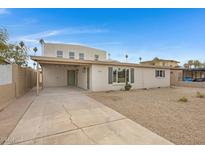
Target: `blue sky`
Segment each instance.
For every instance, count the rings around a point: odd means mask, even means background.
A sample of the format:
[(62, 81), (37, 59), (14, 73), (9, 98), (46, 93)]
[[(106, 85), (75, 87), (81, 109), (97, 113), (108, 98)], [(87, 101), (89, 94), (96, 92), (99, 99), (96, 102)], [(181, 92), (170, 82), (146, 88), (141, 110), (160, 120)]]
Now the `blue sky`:
[(198, 59), (204, 62), (205, 60), (205, 9), (0, 9), (0, 26), (8, 29), (10, 41), (14, 42), (22, 40), (31, 48), (35, 46), (39, 48), (37, 55), (41, 55), (41, 50), (37, 40), (42, 38), (47, 42), (57, 42), (81, 44), (102, 49), (110, 53), (112, 59), (116, 59), (121, 61), (125, 61), (124, 55), (129, 54), (128, 62), (139, 62), (139, 57), (142, 57), (142, 60), (149, 60), (155, 57), (178, 60), (183, 63), (190, 59)]

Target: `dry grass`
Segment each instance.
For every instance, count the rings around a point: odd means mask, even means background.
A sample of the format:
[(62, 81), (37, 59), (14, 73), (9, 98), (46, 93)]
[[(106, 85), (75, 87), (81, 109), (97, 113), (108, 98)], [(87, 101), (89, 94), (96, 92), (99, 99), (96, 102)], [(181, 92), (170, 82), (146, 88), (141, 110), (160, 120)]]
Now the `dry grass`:
[(188, 99), (186, 97), (182, 97), (177, 101), (182, 102), (188, 102)]
[[(106, 93), (107, 92), (93, 92), (86, 94), (89, 96), (97, 100), (102, 103), (126, 116), (136, 122), (156, 133), (165, 138), (176, 144), (205, 144), (205, 100), (200, 98), (196, 98), (196, 92), (199, 91), (204, 93), (205, 89), (185, 88), (166, 88), (145, 90), (125, 91), (118, 91)], [(178, 99), (184, 96), (189, 100), (187, 103), (179, 103)]]
[(196, 97), (199, 98), (204, 98), (204, 95), (198, 91), (197, 90)]

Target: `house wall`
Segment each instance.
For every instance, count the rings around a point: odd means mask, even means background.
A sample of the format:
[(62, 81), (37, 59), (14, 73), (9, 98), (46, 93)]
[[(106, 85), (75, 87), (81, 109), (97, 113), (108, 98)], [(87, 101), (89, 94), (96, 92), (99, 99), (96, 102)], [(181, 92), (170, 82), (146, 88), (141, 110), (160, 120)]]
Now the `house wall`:
[(86, 67), (79, 67), (78, 70), (79, 70), (78, 73), (78, 87), (85, 89), (87, 89), (87, 74)]
[(142, 64), (149, 65), (159, 66), (164, 67), (162, 66), (167, 67), (173, 67), (173, 68), (178, 66), (178, 63), (173, 61), (174, 62), (170, 61), (151, 61), (149, 62), (142, 62)]
[(55, 65), (43, 65), (43, 83), (44, 87), (52, 87), (67, 86), (67, 71), (70, 70), (76, 70), (77, 74), (76, 81), (77, 79), (77, 86), (81, 88), (86, 89), (87, 85), (85, 84), (87, 83), (86, 70), (84, 66), (73, 66)]
[(173, 86), (177, 85), (178, 82), (183, 80), (183, 70), (171, 70), (170, 75), (170, 84)]
[[(164, 87), (169, 87), (170, 85), (170, 71), (169, 69), (165, 69), (165, 78), (156, 78), (155, 75), (155, 69), (153, 68), (134, 68), (134, 83), (132, 84), (132, 88), (135, 89), (147, 88)], [(92, 65), (91, 69), (92, 69), (91, 75), (92, 79), (91, 80), (92, 84), (92, 88), (90, 88), (94, 91), (98, 91), (117, 90), (124, 89), (125, 83), (118, 83), (108, 84), (108, 67), (110, 67), (111, 66), (99, 65)], [(125, 68), (129, 68), (131, 67), (127, 67)]]
[(46, 43), (42, 45), (43, 52), (43, 56), (52, 57), (57, 57), (57, 52), (58, 50), (63, 51), (63, 58), (69, 58), (69, 51), (75, 52), (75, 59), (79, 59), (79, 53), (84, 53), (85, 59), (86, 60), (94, 60), (94, 55), (99, 55), (99, 60), (106, 60), (106, 52), (102, 50), (97, 49), (83, 46), (77, 45), (62, 44), (58, 44)]

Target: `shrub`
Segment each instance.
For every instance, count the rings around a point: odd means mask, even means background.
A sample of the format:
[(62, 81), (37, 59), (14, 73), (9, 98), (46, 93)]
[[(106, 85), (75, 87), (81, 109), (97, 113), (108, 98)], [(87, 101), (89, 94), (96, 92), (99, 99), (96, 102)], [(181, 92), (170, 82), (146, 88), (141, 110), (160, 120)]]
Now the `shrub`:
[(204, 95), (199, 92), (197, 92), (196, 95), (197, 98), (204, 98)]
[(188, 102), (188, 99), (185, 97), (180, 98), (178, 101), (181, 102)]

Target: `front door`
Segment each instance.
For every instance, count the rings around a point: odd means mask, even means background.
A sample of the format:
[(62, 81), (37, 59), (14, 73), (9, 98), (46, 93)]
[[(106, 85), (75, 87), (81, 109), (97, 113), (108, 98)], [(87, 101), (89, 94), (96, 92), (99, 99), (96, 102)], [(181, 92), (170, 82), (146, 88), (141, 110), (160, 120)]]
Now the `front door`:
[(68, 86), (75, 86), (75, 71), (73, 70), (68, 70), (67, 73), (67, 82)]

